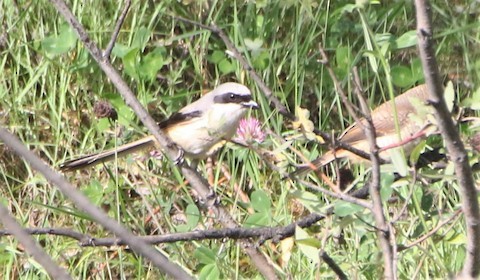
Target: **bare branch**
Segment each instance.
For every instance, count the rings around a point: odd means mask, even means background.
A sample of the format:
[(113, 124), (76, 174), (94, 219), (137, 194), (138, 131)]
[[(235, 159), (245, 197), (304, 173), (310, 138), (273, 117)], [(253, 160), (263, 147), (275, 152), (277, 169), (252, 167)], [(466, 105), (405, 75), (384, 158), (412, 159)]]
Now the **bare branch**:
[[(269, 227), (247, 228), (232, 228), (216, 229), (190, 232), (143, 236), (138, 236), (138, 238), (149, 244), (154, 245), (165, 243), (170, 243), (182, 241), (187, 241), (211, 239), (222, 239), (226, 238), (235, 239), (240, 239), (259, 238), (258, 246), (269, 240), (273, 240), (273, 242), (278, 242), (295, 234), (295, 227), (307, 228), (325, 218), (325, 215), (313, 213), (305, 217), (298, 221), (283, 227)], [(66, 228), (31, 228), (23, 230), (28, 234), (33, 235), (52, 235), (68, 237), (79, 241), (80, 246), (119, 246), (128, 245), (127, 241), (120, 238), (111, 237), (101, 238), (94, 237)], [(5, 236), (12, 235), (14, 231), (6, 230), (0, 230), (0, 236)]]
[(321, 259), (334, 271), (338, 278), (338, 279), (345, 280), (349, 278), (347, 276), (343, 271), (335, 262), (325, 251), (321, 250), (319, 254)]
[(366, 201), (361, 199), (359, 199), (350, 195), (342, 193), (338, 193), (327, 190), (321, 187), (319, 187), (307, 181), (299, 179), (296, 179), (297, 182), (305, 186), (310, 189), (330, 196), (339, 199), (361, 206), (368, 209), (372, 209), (372, 205)]
[(415, 0), (417, 27), (418, 45), (426, 83), (429, 90), (430, 100), (433, 106), (437, 122), (451, 159), (454, 163), (454, 167), (458, 183), (460, 187), (460, 194), (462, 201), (462, 207), (466, 222), (467, 230), (467, 241), (466, 248), (467, 253), (461, 277), (466, 277), (477, 278), (480, 273), (480, 213), (476, 188), (468, 158), (464, 145), (461, 139), (457, 128), (452, 120), (443, 95), (444, 91), (441, 81), (441, 78), (435, 56), (433, 41), (433, 32), (431, 24), (431, 7), (428, 1), (424, 0)]
[(27, 252), (41, 265), (42, 265), (50, 276), (54, 279), (72, 279), (64, 269), (56, 264), (50, 257), (26, 231), (17, 222), (11, 215), (8, 209), (0, 202), (0, 219), (5, 228), (8, 228), (12, 235), (14, 235), (24, 247)]

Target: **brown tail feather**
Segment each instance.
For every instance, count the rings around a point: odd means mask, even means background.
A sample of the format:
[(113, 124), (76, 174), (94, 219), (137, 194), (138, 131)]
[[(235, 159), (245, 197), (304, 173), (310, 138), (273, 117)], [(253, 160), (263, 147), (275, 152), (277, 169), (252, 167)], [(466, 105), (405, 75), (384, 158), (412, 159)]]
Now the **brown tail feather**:
[(345, 150), (340, 150), (335, 153), (335, 154), (332, 152), (328, 152), (322, 156), (312, 161), (311, 164), (307, 164), (300, 166), (297, 170), (290, 174), (293, 176), (301, 176), (305, 175), (309, 172), (317, 169), (331, 162), (337, 158), (341, 158), (346, 156), (343, 151)]
[(81, 169), (95, 165), (104, 162), (115, 159), (117, 157), (121, 157), (139, 150), (146, 149), (155, 146), (155, 140), (153, 136), (149, 136), (133, 142), (132, 142), (110, 150), (103, 152), (84, 156), (65, 162), (60, 165), (60, 169), (63, 171), (73, 171)]

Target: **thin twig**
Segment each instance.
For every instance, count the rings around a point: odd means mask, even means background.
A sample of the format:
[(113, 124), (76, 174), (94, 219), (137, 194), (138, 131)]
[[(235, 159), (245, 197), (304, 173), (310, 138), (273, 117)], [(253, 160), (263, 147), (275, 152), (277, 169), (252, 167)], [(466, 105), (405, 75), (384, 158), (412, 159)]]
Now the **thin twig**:
[(116, 40), (120, 31), (121, 27), (123, 24), (126, 16), (128, 12), (131, 5), (131, 0), (125, 0), (124, 7), (124, 8), (117, 21), (113, 32), (110, 40), (108, 44), (103, 53), (103, 57), (105, 60), (109, 60), (112, 51), (115, 45)]
[(297, 179), (297, 182), (312, 190), (325, 194), (332, 197), (352, 203), (363, 207), (371, 210), (372, 209), (372, 205), (366, 201), (352, 196), (344, 193), (339, 193), (333, 192), (323, 188), (317, 186), (307, 181), (299, 179)]
[(419, 238), (413, 242), (407, 245), (398, 245), (398, 252), (400, 252), (416, 246), (432, 236), (438, 232), (443, 226), (460, 217), (459, 214), (463, 212), (460, 208), (459, 210), (455, 211), (452, 216), (451, 216), (447, 219), (441, 222), (434, 228), (429, 232), (423, 236)]

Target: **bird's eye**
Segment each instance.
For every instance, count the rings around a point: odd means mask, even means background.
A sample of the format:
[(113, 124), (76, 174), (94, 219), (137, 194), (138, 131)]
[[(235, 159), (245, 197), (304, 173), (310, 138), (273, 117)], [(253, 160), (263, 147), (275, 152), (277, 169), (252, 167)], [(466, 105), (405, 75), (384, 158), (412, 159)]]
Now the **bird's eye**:
[(231, 95), (230, 93), (230, 100), (235, 100), (236, 99), (236, 95), (232, 93)]

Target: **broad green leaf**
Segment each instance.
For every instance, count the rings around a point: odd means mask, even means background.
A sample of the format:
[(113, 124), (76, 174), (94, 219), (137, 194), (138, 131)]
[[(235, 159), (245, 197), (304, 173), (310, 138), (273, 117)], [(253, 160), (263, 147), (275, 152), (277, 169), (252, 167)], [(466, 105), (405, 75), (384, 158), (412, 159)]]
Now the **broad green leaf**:
[(381, 180), (380, 184), (381, 186), (380, 192), (382, 201), (386, 201), (390, 198), (393, 191), (392, 185), (394, 181), (395, 177), (393, 173), (382, 173)]
[(137, 48), (141, 50), (143, 50), (148, 42), (150, 38), (151, 34), (151, 31), (147, 28), (142, 26), (136, 31), (131, 47)]
[(301, 252), (315, 264), (319, 262), (319, 249), (321, 246), (321, 244), (319, 240), (310, 236), (308, 233), (301, 228), (297, 226), (295, 232), (295, 241), (297, 245)]
[(203, 280), (203, 279), (207, 280), (214, 279), (221, 279), (220, 276), (220, 272), (216, 263), (211, 263), (213, 264), (208, 264), (203, 267), (200, 272), (199, 279)]
[(461, 233), (457, 233), (459, 234), (456, 234), (447, 240), (448, 243), (454, 245), (459, 245), (464, 246), (466, 244), (467, 240), (465, 234)]
[(334, 212), (336, 216), (342, 217), (355, 214), (363, 211), (365, 209), (362, 206), (345, 201), (341, 200), (339, 200), (334, 203)]
[(195, 204), (189, 204), (186, 209), (185, 213), (187, 218), (187, 226), (191, 229), (195, 229), (193, 228), (197, 227), (200, 217), (200, 212), (198, 208)]
[(257, 38), (253, 39), (245, 38), (244, 42), (247, 49), (253, 52), (256, 52), (260, 50), (263, 44), (263, 40), (261, 38)]
[(420, 156), (423, 152), (425, 149), (426, 145), (426, 141), (424, 140), (422, 140), (419, 144), (415, 146), (410, 155), (409, 159), (410, 163), (414, 164), (417, 163)]
[(122, 60), (124, 68), (125, 73), (126, 73), (131, 77), (137, 80), (139, 79), (138, 71), (139, 55), (139, 49), (137, 48), (132, 48), (123, 58)]
[(218, 67), (219, 69), (222, 74), (226, 74), (234, 72), (236, 68), (234, 64), (227, 59), (222, 59), (218, 65)]
[(264, 70), (269, 66), (270, 62), (270, 56), (269, 52), (265, 51), (261, 51), (258, 55), (254, 57), (253, 61), (253, 65), (255, 69), (260, 70)]
[(324, 209), (324, 206), (319, 199), (318, 196), (310, 192), (306, 191), (298, 190), (296, 190), (292, 192), (292, 196), (295, 198), (304, 206), (311, 212), (321, 213)]
[(212, 249), (202, 246), (200, 247), (199, 247), (194, 251), (193, 255), (200, 263), (205, 264), (211, 264), (216, 262), (216, 254)]
[(418, 37), (417, 36), (416, 30), (413, 30), (406, 32), (396, 39), (394, 45), (395, 49), (401, 49), (416, 46)]
[(411, 69), (407, 67), (399, 65), (396, 65), (391, 68), (392, 81), (396, 86), (405, 88), (410, 86), (416, 82), (416, 80), (412, 73)]
[(269, 213), (271, 209), (271, 204), (270, 197), (264, 191), (260, 190), (255, 190), (251, 195), (251, 203), (253, 208), (258, 212)]
[(159, 70), (166, 64), (167, 60), (165, 56), (165, 52), (164, 48), (159, 48), (157, 47), (151, 52), (144, 57), (143, 57), (141, 65), (139, 71), (141, 75), (141, 76), (150, 81), (155, 79)]
[(226, 59), (225, 53), (221, 51), (217, 50), (215, 50), (209, 57), (209, 61), (215, 64), (217, 64), (221, 61), (225, 59)]
[(423, 81), (424, 79), (423, 67), (419, 58), (414, 58), (411, 62), (412, 75), (416, 78), (416, 80), (415, 82)]
[(130, 47), (117, 42), (112, 50), (112, 54), (116, 56), (117, 57), (122, 58), (126, 55), (133, 49), (135, 49), (134, 47)]
[(255, 213), (248, 216), (244, 223), (244, 226), (247, 227), (252, 228), (250, 227), (267, 226), (269, 225), (271, 221), (271, 217), (268, 213), (262, 212), (260, 213)]
[(408, 166), (403, 152), (402, 151), (402, 147), (398, 147), (398, 148), (389, 149), (388, 152), (390, 156), (391, 160), (396, 172), (402, 176), (406, 176), (408, 173)]
[(41, 43), (42, 48), (47, 54), (51, 56), (60, 55), (66, 53), (71, 50), (75, 46), (77, 41), (77, 37), (74, 31), (67, 25), (65, 24), (60, 27), (59, 34), (50, 36), (43, 39)]

